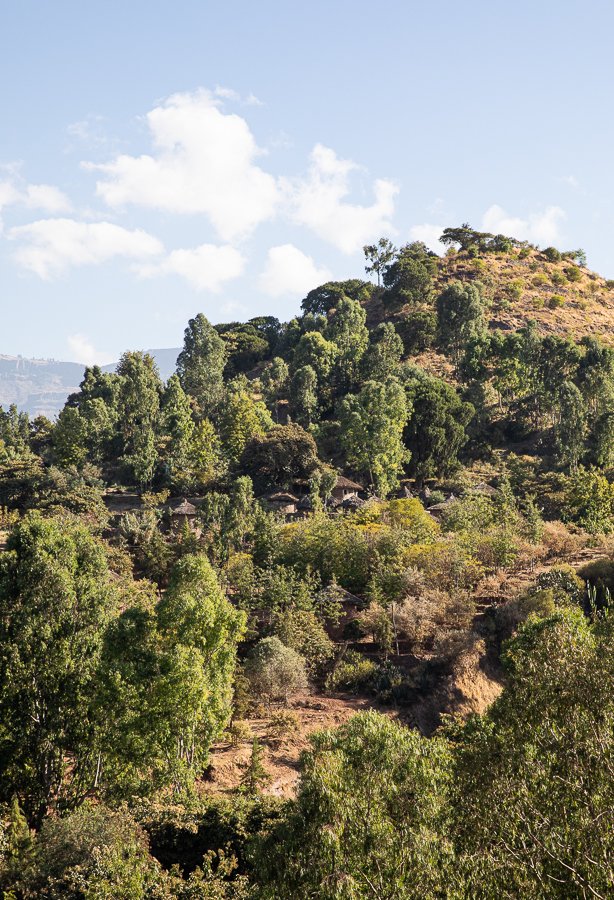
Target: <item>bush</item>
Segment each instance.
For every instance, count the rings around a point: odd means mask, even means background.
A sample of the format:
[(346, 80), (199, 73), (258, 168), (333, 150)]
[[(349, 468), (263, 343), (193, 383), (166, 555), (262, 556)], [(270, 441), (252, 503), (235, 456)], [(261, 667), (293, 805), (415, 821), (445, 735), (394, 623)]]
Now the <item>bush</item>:
[(559, 308), (565, 304), (565, 299), (563, 296), (554, 294), (550, 297), (547, 305), (551, 308)]
[(565, 274), (569, 282), (577, 282), (582, 278), (582, 273), (580, 269), (576, 266), (569, 266), (564, 269)]
[(551, 273), (551, 280), (552, 284), (560, 287), (567, 283), (567, 279), (563, 273), (557, 270)]
[(264, 698), (268, 703), (279, 701), (287, 702), (290, 697), (306, 689), (308, 683), (305, 659), (291, 648), (285, 646), (277, 636), (262, 638), (253, 649), (245, 663), (245, 671), (255, 696)]
[(549, 262), (556, 262), (561, 260), (562, 256), (559, 250), (551, 246), (544, 249), (543, 254)]
[(549, 284), (549, 279), (547, 275), (543, 273), (537, 273), (532, 279), (532, 284), (536, 287), (544, 286)]
[(328, 677), (327, 682), (327, 689), (333, 691), (346, 691), (357, 693), (368, 690), (372, 684), (377, 667), (375, 663), (361, 654), (354, 651), (349, 650)]

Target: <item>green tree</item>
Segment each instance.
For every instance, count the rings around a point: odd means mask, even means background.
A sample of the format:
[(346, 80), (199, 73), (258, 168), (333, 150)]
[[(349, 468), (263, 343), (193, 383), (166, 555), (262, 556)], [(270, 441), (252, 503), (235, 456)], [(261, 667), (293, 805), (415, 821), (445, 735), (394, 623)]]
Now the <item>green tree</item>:
[(231, 465), (237, 465), (247, 445), (254, 437), (264, 435), (274, 424), (264, 403), (257, 401), (244, 389), (230, 389), (227, 394), (223, 408), (221, 412), (219, 426), (222, 443), (224, 450)]
[(366, 259), (365, 271), (368, 275), (376, 272), (378, 288), (380, 286), (382, 274), (390, 264), (396, 255), (396, 249), (389, 239), (381, 237), (376, 245), (364, 245), (363, 250)]
[(449, 351), (458, 361), (462, 349), (473, 339), (479, 336), (484, 329), (484, 304), (478, 286), (471, 284), (464, 284), (460, 282), (452, 282), (439, 295), (436, 303), (438, 322), (438, 339), (444, 350)]
[(315, 417), (318, 405), (318, 381), (316, 373), (312, 367), (308, 365), (296, 370), (291, 380), (289, 393), (290, 401), (290, 408), (293, 416), (303, 427), (309, 427)]
[(371, 484), (381, 496), (386, 497), (398, 484), (398, 478), (404, 464), (409, 461), (409, 454), (403, 444), (402, 437), (409, 415), (410, 409), (405, 392), (397, 380), (391, 377), (385, 384), (375, 381), (366, 381), (358, 394), (346, 396), (340, 405), (341, 441), (349, 465), (357, 471), (367, 475)]
[(254, 696), (259, 699), (265, 699), (267, 703), (286, 701), (292, 696), (305, 689), (308, 684), (305, 660), (294, 650), (284, 645), (277, 636), (262, 638), (251, 652), (245, 663), (245, 673), (249, 681)]
[(202, 313), (190, 320), (184, 334), (184, 346), (177, 359), (177, 372), (183, 388), (187, 394), (194, 398), (197, 411), (200, 416), (210, 416), (216, 412), (223, 396), (223, 374), (227, 359), (226, 345), (218, 333)]
[(437, 256), (426, 248), (422, 242), (415, 242), (405, 246), (398, 252), (395, 261), (385, 269), (384, 282), (386, 289), (384, 296), (384, 302), (389, 305), (400, 306), (407, 304), (417, 305), (426, 303), (431, 299), (432, 289), (432, 279), (437, 270)]
[(394, 900), (446, 896), (451, 850), (444, 837), (447, 811), (446, 800), (449, 777), (449, 751), (441, 738), (423, 738), (417, 731), (403, 727), (376, 712), (358, 713), (344, 726), (312, 736), (312, 749), (305, 755), (297, 799), (290, 805), (289, 812), (260, 849), (260, 873), (265, 897), (284, 899), (316, 896), (324, 900), (382, 898)]
[(159, 422), (160, 400), (162, 385), (154, 359), (148, 354), (140, 352), (129, 352), (122, 355), (116, 371), (120, 379), (117, 402), (119, 423), (123, 447), (122, 461), (130, 478), (139, 485), (143, 486), (151, 482), (157, 461), (156, 438)]
[(566, 381), (558, 389), (558, 408), (559, 414), (555, 426), (555, 445), (557, 457), (560, 463), (569, 467), (572, 471), (576, 470), (584, 452), (588, 429), (586, 405), (580, 391), (573, 382)]
[(448, 477), (459, 467), (459, 454), (467, 441), (466, 428), (474, 412), (472, 405), (461, 400), (454, 388), (442, 380), (416, 371), (415, 377), (410, 380), (406, 388), (412, 412), (404, 432), (404, 441), (411, 453), (410, 472), (420, 484), (430, 477)]
[(161, 430), (165, 444), (163, 451), (164, 461), (171, 483), (181, 489), (190, 483), (189, 471), (190, 467), (190, 458), (193, 447), (195, 426), (192, 416), (189, 400), (182, 387), (177, 375), (172, 375), (169, 380), (162, 396), (161, 411)]
[(403, 354), (403, 342), (392, 323), (386, 322), (380, 324), (371, 334), (368, 348), (362, 360), (362, 369), (367, 380), (385, 381), (388, 377), (397, 375), (401, 358)]
[(256, 435), (246, 446), (241, 462), (241, 469), (252, 478), (256, 489), (263, 492), (272, 488), (290, 488), (294, 481), (309, 479), (317, 469), (321, 467), (314, 438), (298, 424), (292, 423), (286, 425), (275, 425), (263, 435)]
[(348, 298), (342, 298), (334, 309), (330, 311), (325, 336), (327, 340), (333, 342), (338, 348), (338, 358), (336, 362), (336, 379), (338, 392), (343, 393), (352, 389), (359, 379), (360, 363), (369, 343), (369, 334), (366, 324), (366, 313), (359, 301)]
[(59, 464), (66, 467), (70, 466), (81, 467), (88, 455), (88, 424), (76, 407), (65, 406), (60, 413), (52, 433), (52, 439), (55, 455)]
[(103, 773), (112, 795), (151, 790), (166, 783), (185, 787), (205, 765), (211, 745), (224, 729), (230, 715), (237, 642), (242, 635), (244, 615), (233, 608), (223, 594), (210, 563), (201, 555), (186, 555), (177, 562), (171, 574), (168, 588), (154, 609), (149, 603), (130, 607), (115, 620), (107, 631), (102, 660), (102, 695), (106, 716), (104, 725), (107, 743)]
[(614, 834), (608, 825), (614, 805), (613, 744), (614, 714), (610, 689), (614, 675), (613, 630), (609, 620), (591, 628), (580, 610), (569, 606), (542, 620), (531, 618), (506, 651), (507, 688), (483, 718), (473, 720), (457, 735), (455, 785), (452, 805), (458, 852), (457, 872), (465, 874), (463, 896), (560, 898), (609, 896), (614, 882)]
[(61, 808), (74, 803), (94, 785), (97, 753), (96, 673), (105, 627), (116, 611), (120, 598), (111, 581), (103, 548), (82, 525), (30, 514), (13, 530), (0, 563), (0, 735), (1, 799), (9, 800), (14, 793), (19, 796), (31, 822), (39, 822), (51, 804)]

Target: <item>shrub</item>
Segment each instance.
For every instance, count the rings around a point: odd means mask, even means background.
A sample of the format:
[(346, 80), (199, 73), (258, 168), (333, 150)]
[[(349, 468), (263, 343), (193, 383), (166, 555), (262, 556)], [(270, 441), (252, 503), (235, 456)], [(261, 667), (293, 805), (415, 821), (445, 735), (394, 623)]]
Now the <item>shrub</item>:
[(556, 262), (561, 260), (562, 256), (559, 250), (554, 247), (550, 246), (543, 251), (543, 255), (551, 262)]
[(563, 296), (554, 294), (550, 297), (547, 305), (551, 308), (559, 308), (565, 304), (565, 299)]
[(267, 726), (267, 739), (270, 744), (275, 747), (279, 747), (283, 745), (290, 736), (298, 734), (300, 727), (300, 720), (297, 714), (290, 710), (282, 710), (274, 714), (271, 718)]
[(252, 690), (257, 697), (262, 697), (269, 703), (277, 701), (285, 701), (306, 688), (308, 683), (305, 659), (294, 650), (284, 645), (277, 636), (262, 638), (251, 652), (245, 663), (245, 672), (249, 680)]
[(368, 689), (372, 683), (377, 667), (375, 663), (359, 653), (349, 650), (328, 677), (327, 682), (327, 689), (335, 691), (346, 691), (357, 693)]
[(558, 270), (552, 272), (550, 277), (553, 285), (560, 286), (567, 284), (567, 279), (563, 273)]
[(518, 278), (509, 282), (506, 287), (506, 291), (510, 298), (514, 300), (518, 300), (522, 295), (524, 288), (524, 283), (522, 279)]
[(576, 266), (568, 266), (570, 267), (565, 267), (564, 271), (566, 275), (569, 282), (577, 282), (582, 278), (582, 273), (580, 269)]
[(543, 273), (537, 273), (532, 279), (532, 284), (536, 287), (544, 286), (549, 283), (549, 279), (547, 275)]

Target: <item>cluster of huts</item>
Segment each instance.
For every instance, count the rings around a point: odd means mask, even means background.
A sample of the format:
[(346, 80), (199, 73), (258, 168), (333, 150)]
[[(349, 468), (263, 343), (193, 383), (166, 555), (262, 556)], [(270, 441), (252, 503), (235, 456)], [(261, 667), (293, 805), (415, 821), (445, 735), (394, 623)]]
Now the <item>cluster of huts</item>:
[[(288, 520), (307, 517), (312, 511), (312, 501), (310, 495), (299, 491), (300, 496), (290, 492), (281, 490), (271, 492), (259, 498), (267, 509), (284, 517)], [(351, 512), (361, 508), (367, 501), (364, 486), (340, 474), (325, 505), (326, 510), (333, 513)], [(165, 510), (169, 530), (178, 532), (187, 524), (193, 528), (202, 498), (190, 498), (180, 497), (170, 499)], [(124, 513), (140, 509), (140, 498), (135, 494), (116, 494), (107, 496), (107, 505), (111, 513), (119, 517)], [(428, 488), (420, 498), (427, 501), (427, 512), (438, 520), (460, 499), (452, 492), (444, 501), (428, 506)], [(496, 489), (484, 481), (471, 488), (471, 492), (488, 496), (496, 495)], [(401, 489), (401, 496), (409, 497), (416, 495), (406, 486)]]

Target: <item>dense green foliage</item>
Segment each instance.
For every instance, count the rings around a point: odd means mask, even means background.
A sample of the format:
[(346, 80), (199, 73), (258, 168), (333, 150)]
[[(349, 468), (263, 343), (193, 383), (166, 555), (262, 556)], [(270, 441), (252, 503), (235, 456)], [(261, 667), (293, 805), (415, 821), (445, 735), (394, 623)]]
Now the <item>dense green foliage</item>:
[[(396, 249), (386, 237), (365, 248), (367, 282), (355, 278), (314, 288), (287, 324), (269, 316), (213, 325), (201, 313), (189, 321), (175, 373), (164, 384), (151, 355), (127, 351), (113, 373), (91, 366), (55, 422), (0, 409), (0, 891), (7, 900), (46, 898), (157, 900), (176, 898), (336, 898), (340, 900), (428, 898), (607, 898), (614, 892), (613, 646), (614, 418), (614, 349), (595, 337), (565, 338), (530, 322), (517, 329), (498, 329), (496, 315), (522, 298), (527, 281), (495, 282), (488, 267), (524, 265), (532, 284), (550, 292), (546, 314), (582, 285), (599, 289), (582, 252), (538, 247), (464, 226), (444, 230), (445, 259), (417, 241)], [(274, 761), (287, 772), (305, 746), (296, 796), (276, 800), (289, 786), (271, 770)], [(487, 703), (466, 697), (470, 678), (487, 683)], [(339, 725), (308, 736), (305, 723), (312, 714)], [(361, 712), (353, 717), (326, 713), (329, 700)]]

